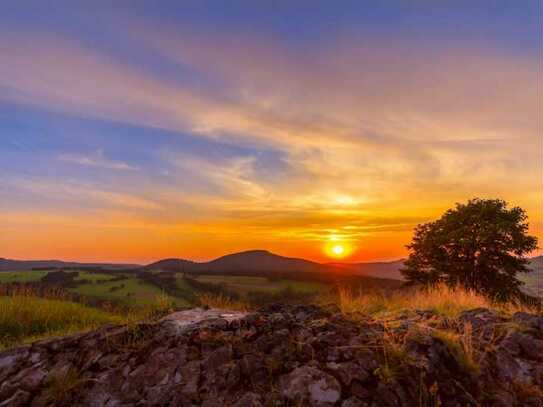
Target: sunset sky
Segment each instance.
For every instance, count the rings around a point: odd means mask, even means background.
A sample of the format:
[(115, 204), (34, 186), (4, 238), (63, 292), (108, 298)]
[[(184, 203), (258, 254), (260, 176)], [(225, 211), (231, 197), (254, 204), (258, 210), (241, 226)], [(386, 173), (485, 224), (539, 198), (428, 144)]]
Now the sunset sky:
[(403, 257), (415, 225), (437, 217), (446, 209), (471, 197), (502, 198), (529, 211), (532, 233), (543, 239), (543, 1), (432, 1), (428, 0), (394, 1), (72, 1), (4, 1), (0, 8), (0, 257), (23, 259), (50, 258), (86, 261), (148, 262), (170, 256), (203, 260), (240, 250), (266, 249), (279, 254), (329, 262), (330, 242), (341, 242), (347, 250), (346, 261), (392, 260)]

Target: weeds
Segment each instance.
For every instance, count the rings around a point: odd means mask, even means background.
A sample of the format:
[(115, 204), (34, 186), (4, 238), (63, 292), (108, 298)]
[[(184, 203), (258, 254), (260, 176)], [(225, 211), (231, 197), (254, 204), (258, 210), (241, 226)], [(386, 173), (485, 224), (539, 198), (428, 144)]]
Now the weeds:
[[(130, 326), (136, 326), (140, 321), (153, 320), (174, 310), (174, 304), (170, 297), (164, 294), (157, 296), (155, 303), (143, 308), (125, 310), (122, 312), (106, 311), (66, 300), (61, 294), (57, 296), (53, 289), (49, 294), (49, 298), (37, 297), (33, 290), (25, 288), (6, 296), (0, 296), (0, 350), (10, 347), (54, 336), (61, 336), (95, 329), (106, 324), (126, 324)], [(136, 331), (133, 336), (139, 337)]]
[(483, 296), (471, 291), (459, 288), (454, 289), (443, 285), (428, 289), (417, 289), (397, 291), (389, 294), (381, 293), (355, 293), (341, 286), (338, 291), (338, 300), (340, 308), (343, 313), (359, 312), (371, 315), (378, 315), (409, 310), (429, 310), (450, 318), (455, 318), (463, 311), (476, 308), (492, 308), (507, 314), (511, 314), (524, 308), (513, 304), (507, 305), (496, 305)]
[(383, 336), (383, 343), (382, 348), (383, 350), (384, 362), (380, 367), (375, 370), (374, 374), (379, 377), (382, 382), (387, 383), (393, 382), (396, 378), (402, 374), (405, 363), (408, 357), (403, 345), (403, 341), (398, 337), (396, 337), (388, 328), (386, 324)]
[(27, 295), (14, 295), (0, 298), (0, 347), (6, 347), (23, 341), (34, 340), (44, 337), (67, 334), (80, 331), (94, 329), (103, 324), (121, 322), (121, 318), (83, 305), (63, 300), (39, 298)]
[(432, 336), (440, 341), (447, 346), (447, 347), (453, 355), (461, 369), (465, 372), (473, 374), (478, 374), (480, 371), (480, 366), (476, 359), (475, 352), (472, 343), (472, 333), (471, 327), (467, 330), (460, 334), (452, 331), (438, 330), (432, 331)]
[(248, 304), (243, 301), (233, 299), (229, 297), (222, 294), (215, 294), (203, 293), (198, 296), (199, 303), (204, 306), (221, 309), (236, 311), (247, 311), (249, 308)]
[(77, 389), (84, 385), (87, 381), (81, 377), (79, 372), (75, 368), (70, 368), (63, 374), (52, 378), (47, 384), (47, 386), (44, 392), (47, 401), (56, 405), (62, 405), (68, 401), (70, 395)]

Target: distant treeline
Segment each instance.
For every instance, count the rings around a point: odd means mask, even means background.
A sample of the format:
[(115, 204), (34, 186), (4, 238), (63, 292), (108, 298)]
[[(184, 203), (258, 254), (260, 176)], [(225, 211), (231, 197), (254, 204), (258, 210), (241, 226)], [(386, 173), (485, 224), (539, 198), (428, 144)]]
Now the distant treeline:
[(222, 276), (220, 275), (238, 276), (261, 277), (266, 278), (270, 281), (290, 280), (297, 281), (317, 282), (327, 284), (338, 284), (350, 286), (360, 286), (369, 289), (396, 289), (403, 285), (402, 281), (398, 280), (341, 273), (313, 272), (288, 272), (266, 271), (230, 271), (226, 272), (210, 271), (199, 271), (197, 272), (184, 273), (188, 276), (213, 275)]
[(214, 294), (215, 295), (222, 295), (232, 299), (233, 300), (240, 300), (240, 295), (233, 291), (228, 289), (225, 284), (219, 283), (203, 282), (196, 279), (186, 274), (183, 274), (183, 280), (192, 288), (197, 292)]

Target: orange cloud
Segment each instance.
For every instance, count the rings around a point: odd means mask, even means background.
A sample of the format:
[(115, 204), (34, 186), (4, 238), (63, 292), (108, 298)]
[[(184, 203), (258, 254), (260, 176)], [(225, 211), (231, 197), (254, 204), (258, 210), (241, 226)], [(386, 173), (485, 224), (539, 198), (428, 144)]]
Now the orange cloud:
[[(543, 126), (539, 109), (543, 102), (543, 85), (539, 79), (543, 64), (539, 58), (512, 59), (509, 55), (476, 46), (413, 50), (401, 42), (337, 38), (317, 49), (293, 50), (269, 38), (220, 37), (191, 32), (149, 30), (139, 24), (131, 34), (145, 53), (151, 49), (171, 63), (188, 66), (218, 82), (213, 89), (160, 77), (71, 40), (47, 35), (31, 36), (13, 32), (0, 34), (0, 86), (13, 91), (1, 98), (70, 114), (190, 133), (197, 137), (279, 150), (289, 171), (274, 181), (259, 178), (254, 169), (258, 156), (241, 156), (217, 163), (208, 157), (158, 153), (173, 168), (172, 185), (145, 183), (135, 174), (119, 189), (43, 178), (12, 180), (12, 186), (42, 196), (60, 195), (94, 202), (93, 210), (72, 210), (78, 219), (73, 225), (55, 221), (63, 209), (51, 210), (42, 219), (40, 207), (26, 217), (44, 227), (36, 230), (21, 216), (3, 214), (13, 233), (3, 243), (14, 256), (23, 253), (81, 256), (98, 259), (149, 259), (167, 255), (210, 257), (236, 249), (262, 247), (320, 258), (320, 243), (331, 233), (340, 233), (361, 248), (353, 258), (366, 259), (402, 256), (413, 225), (435, 216), (455, 202), (475, 196), (499, 196), (526, 207), (537, 225), (541, 225), (541, 173), (543, 169)], [(192, 173), (218, 187), (210, 192), (180, 191), (174, 184)], [(59, 156), (65, 161), (114, 169), (129, 169), (128, 164), (66, 154)], [(45, 239), (46, 232), (52, 235), (42, 253), (29, 249)], [(99, 218), (91, 223), (89, 216), (99, 210)]]

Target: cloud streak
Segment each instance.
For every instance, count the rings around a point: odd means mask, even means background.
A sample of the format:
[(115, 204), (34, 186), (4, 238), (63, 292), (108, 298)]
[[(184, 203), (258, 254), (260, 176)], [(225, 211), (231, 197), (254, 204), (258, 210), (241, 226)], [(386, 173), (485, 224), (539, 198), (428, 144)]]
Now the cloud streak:
[[(128, 19), (126, 37), (161, 68), (169, 67), (174, 74), (165, 76), (96, 47), (50, 33), (23, 33), (13, 29), (0, 34), (0, 87), (2, 100), (87, 119), (99, 119), (149, 129), (162, 129), (215, 143), (244, 147), (252, 151), (223, 157), (157, 148), (150, 152), (164, 167), (159, 177), (145, 163), (111, 159), (100, 150), (90, 154), (62, 152), (55, 155), (57, 161), (124, 174), (117, 190), (95, 182), (10, 179), (11, 186), (48, 199), (55, 196), (84, 199), (110, 211), (127, 210), (133, 214), (132, 223), (164, 232), (185, 228), (203, 240), (214, 227), (216, 235), (225, 236), (248, 230), (259, 236), (259, 242), (281, 245), (283, 241), (323, 241), (333, 232), (357, 242), (380, 235), (392, 236), (398, 248), (393, 254), (403, 254), (402, 245), (412, 225), (430, 218), (457, 201), (474, 196), (503, 196), (532, 210), (538, 222), (543, 216), (537, 204), (542, 197), (543, 145), (540, 107), (543, 103), (542, 60), (536, 55), (513, 59), (510, 53), (479, 44), (449, 43), (446, 47), (416, 46), (398, 38), (372, 38), (354, 34), (329, 38), (317, 47), (295, 48), (272, 36), (206, 33), (164, 25), (159, 28)], [(265, 167), (258, 151), (274, 150), (281, 160), (281, 171)], [(263, 175), (266, 171), (277, 171), (272, 178)]]
[(91, 155), (72, 153), (59, 154), (58, 159), (61, 161), (84, 166), (104, 168), (104, 169), (124, 171), (139, 171), (138, 167), (130, 165), (124, 162), (110, 160), (105, 157), (103, 151), (99, 150), (95, 154)]

